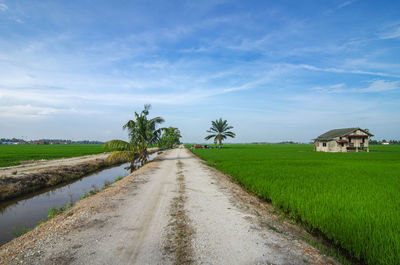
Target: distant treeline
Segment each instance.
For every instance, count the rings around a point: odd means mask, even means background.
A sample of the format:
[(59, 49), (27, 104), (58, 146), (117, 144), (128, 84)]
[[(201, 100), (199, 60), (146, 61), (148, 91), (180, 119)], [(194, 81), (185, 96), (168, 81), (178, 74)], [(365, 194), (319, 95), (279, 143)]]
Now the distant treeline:
[(376, 140), (370, 140), (369, 143), (371, 145), (379, 145), (385, 143), (389, 143), (391, 145), (400, 145), (400, 140), (390, 140), (388, 141), (384, 139), (382, 141)]
[(22, 139), (12, 138), (11, 139), (5, 138), (0, 138), (0, 144), (25, 144), (48, 145), (69, 144), (104, 144), (104, 142), (98, 141), (82, 140), (84, 141), (76, 141), (61, 139), (47, 139), (31, 140), (27, 141)]

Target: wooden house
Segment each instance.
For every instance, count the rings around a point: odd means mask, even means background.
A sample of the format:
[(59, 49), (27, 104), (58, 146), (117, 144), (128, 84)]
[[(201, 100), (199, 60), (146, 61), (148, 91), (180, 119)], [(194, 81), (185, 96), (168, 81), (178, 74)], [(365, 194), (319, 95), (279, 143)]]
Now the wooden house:
[(367, 131), (359, 128), (346, 128), (342, 129), (337, 129), (331, 130), (317, 137), (314, 141), (314, 151), (331, 152), (362, 152), (364, 151), (369, 152), (369, 146), (368, 141), (369, 137), (373, 135)]

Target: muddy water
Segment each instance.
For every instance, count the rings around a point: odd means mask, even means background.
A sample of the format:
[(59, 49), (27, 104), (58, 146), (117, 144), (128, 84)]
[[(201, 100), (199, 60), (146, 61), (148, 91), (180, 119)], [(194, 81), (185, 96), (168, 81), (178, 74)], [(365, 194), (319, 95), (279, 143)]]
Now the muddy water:
[[(58, 208), (64, 206), (69, 202), (73, 203), (80, 199), (83, 194), (90, 191), (95, 187), (101, 189), (104, 185), (105, 181), (113, 182), (116, 177), (129, 175), (129, 170), (124, 169), (130, 164), (126, 163), (116, 167), (108, 168), (72, 182), (61, 184), (38, 192), (0, 203), (0, 246), (16, 237), (12, 234), (16, 227), (22, 228), (25, 226), (28, 228), (33, 228), (42, 220), (47, 218), (48, 210), (54, 206)], [(150, 159), (154, 158), (157, 154), (151, 154)]]

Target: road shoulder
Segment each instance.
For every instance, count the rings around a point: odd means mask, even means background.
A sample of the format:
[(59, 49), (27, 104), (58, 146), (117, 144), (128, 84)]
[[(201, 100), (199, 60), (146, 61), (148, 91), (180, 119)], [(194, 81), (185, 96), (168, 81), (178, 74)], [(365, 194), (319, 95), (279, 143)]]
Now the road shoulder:
[(107, 240), (101, 230), (114, 219), (119, 217), (117, 211), (125, 200), (127, 196), (132, 196), (146, 181), (145, 177), (152, 172), (156, 171), (161, 162), (157, 158), (156, 161), (147, 164), (123, 179), (115, 183), (108, 188), (96, 194), (75, 203), (73, 207), (64, 212), (60, 213), (53, 218), (37, 227), (31, 231), (5, 244), (0, 247), (0, 264), (69, 264), (77, 260), (73, 257), (84, 245), (78, 241), (81, 239), (88, 244), (96, 245), (100, 239)]
[[(232, 259), (229, 264), (339, 264), (330, 257), (325, 256), (318, 250), (303, 240), (313, 237), (303, 229), (281, 215), (275, 214), (275, 208), (270, 204), (249, 193), (236, 183), (233, 178), (207, 165), (204, 160), (199, 158), (187, 149), (188, 156), (194, 158), (193, 162), (199, 164), (196, 180), (191, 183), (187, 183), (188, 197), (188, 215), (194, 222), (194, 227), (197, 231), (202, 229), (209, 238), (198, 240), (194, 244), (194, 249), (204, 249), (197, 254), (203, 262), (214, 255), (213, 261), (228, 252), (228, 256), (216, 263), (221, 264), (228, 264), (227, 260)], [(222, 235), (228, 235), (226, 249), (221, 241)], [(225, 232), (218, 231), (212, 227), (221, 227)], [(240, 260), (240, 259), (249, 255), (251, 259)], [(230, 254), (243, 252), (237, 256)], [(217, 218), (209, 218), (212, 216), (220, 216)], [(214, 224), (208, 228), (207, 224)], [(212, 184), (212, 189), (207, 183)], [(215, 214), (206, 213), (211, 211)], [(212, 242), (217, 242), (214, 246)], [(200, 203), (201, 199), (205, 202)]]

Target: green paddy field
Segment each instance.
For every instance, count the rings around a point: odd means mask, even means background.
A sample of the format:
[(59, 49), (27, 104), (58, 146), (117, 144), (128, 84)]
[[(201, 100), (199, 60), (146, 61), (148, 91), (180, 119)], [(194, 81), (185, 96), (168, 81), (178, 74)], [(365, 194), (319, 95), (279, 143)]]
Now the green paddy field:
[(338, 247), (344, 249), (353, 257), (367, 264), (400, 264), (400, 146), (371, 146), (371, 153), (330, 153), (314, 152), (312, 145), (224, 145), (223, 149), (199, 149), (192, 151), (197, 155), (207, 161), (208, 164), (230, 175), (252, 192), (269, 201), (275, 206), (286, 212), (289, 216), (304, 224), (312, 230), (320, 231)]
[(76, 145), (0, 145), (0, 167), (19, 165), (21, 161), (33, 160), (67, 158), (88, 155), (92, 154), (96, 154), (104, 152), (104, 148), (102, 144), (78, 144)]

